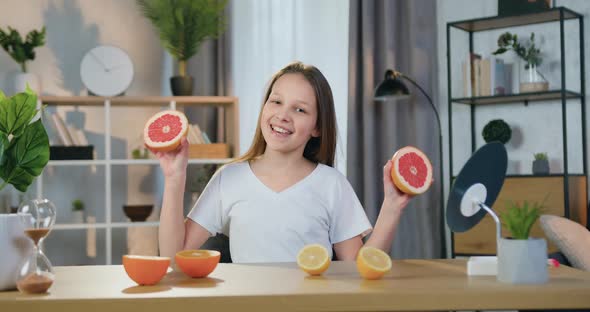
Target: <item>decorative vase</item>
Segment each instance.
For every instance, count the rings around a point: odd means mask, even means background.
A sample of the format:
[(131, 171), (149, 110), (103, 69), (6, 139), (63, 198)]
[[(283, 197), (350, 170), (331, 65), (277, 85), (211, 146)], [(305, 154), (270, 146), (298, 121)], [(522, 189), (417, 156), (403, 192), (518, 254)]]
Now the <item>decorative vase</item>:
[(549, 84), (539, 72), (537, 66), (528, 64), (528, 66), (521, 65), (520, 78), (520, 93), (538, 92), (547, 91), (549, 88)]
[(189, 96), (193, 94), (193, 80), (192, 76), (175, 76), (170, 78), (172, 93), (175, 96)]
[(526, 240), (505, 238), (500, 238), (498, 245), (498, 273), (497, 277), (499, 281), (514, 284), (541, 284), (547, 282), (548, 278), (547, 259), (547, 244), (545, 239), (537, 238), (530, 238)]
[(0, 290), (16, 289), (16, 281), (19, 266), (24, 262), (33, 249), (33, 245), (31, 240), (25, 236), (25, 222), (20, 219), (24, 217), (16, 214), (0, 214), (0, 249), (2, 252), (2, 261), (0, 261)]
[(549, 174), (549, 164), (548, 160), (544, 159), (540, 160), (534, 160), (532, 166), (532, 171), (534, 175), (544, 175)]
[(28, 83), (29, 87), (39, 95), (41, 94), (41, 83), (39, 78), (37, 75), (30, 73), (19, 73), (15, 75), (14, 84), (14, 89), (16, 93), (24, 92)]
[(72, 223), (76, 224), (80, 224), (84, 223), (84, 211), (82, 210), (73, 210), (71, 219)]

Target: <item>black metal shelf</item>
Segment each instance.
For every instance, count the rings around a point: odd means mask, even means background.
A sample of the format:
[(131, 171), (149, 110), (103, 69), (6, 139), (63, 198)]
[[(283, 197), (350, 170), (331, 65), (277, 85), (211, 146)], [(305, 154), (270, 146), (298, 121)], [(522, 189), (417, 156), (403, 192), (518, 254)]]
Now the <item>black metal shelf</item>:
[[(477, 144), (475, 128), (478, 128), (476, 114), (480, 105), (522, 103), (526, 104), (530, 102), (549, 101), (561, 107), (561, 113), (554, 116), (556, 124), (561, 124), (563, 165), (563, 172), (544, 175), (520, 174), (508, 174), (507, 179), (532, 178), (546, 179), (551, 182), (551, 177), (564, 179), (558, 184), (563, 186), (563, 216), (570, 218), (570, 182), (574, 185), (578, 183), (576, 179), (583, 180), (583, 186), (588, 183), (586, 135), (585, 78), (585, 55), (584, 16), (564, 7), (557, 7), (541, 12), (510, 16), (495, 16), (448, 22), (446, 32), (447, 87), (449, 151), (449, 178), (455, 180), (453, 164), (453, 116), (454, 104), (467, 105), (470, 121), (469, 126), (461, 125), (461, 131), (471, 131), (471, 142), (461, 142), (470, 145), (472, 153), (476, 151)], [(559, 73), (561, 77), (560, 84), (555, 86), (558, 90), (505, 95), (452, 98), (453, 84), (461, 81), (454, 81), (451, 72), (451, 68), (455, 68), (451, 58), (452, 45), (456, 33), (466, 32), (467, 36), (469, 53), (474, 53), (474, 37), (485, 31), (497, 29), (509, 29), (513, 27), (554, 22), (559, 30), (559, 50), (558, 54), (560, 62)], [(579, 91), (568, 90), (566, 79), (566, 54), (565, 39), (566, 35), (565, 20), (576, 21), (578, 28), (580, 63), (573, 69), (580, 71), (579, 81), (581, 86)], [(570, 123), (567, 113), (567, 108), (574, 104), (580, 106), (580, 114), (573, 119), (580, 120), (581, 125), (583, 173), (569, 173), (568, 154), (569, 147), (572, 143), (568, 141), (568, 130), (566, 125)], [(580, 203), (585, 203), (586, 216), (590, 216), (590, 208), (587, 204), (588, 198), (588, 191), (584, 188), (584, 200), (576, 202), (576, 209), (580, 209)], [(452, 254), (456, 255), (455, 244), (454, 235), (451, 235)], [(590, 230), (590, 221), (585, 224)], [(452, 28), (461, 31), (451, 32)], [(568, 36), (573, 35), (570, 28)]]
[[(499, 104), (506, 103), (525, 102), (525, 103), (537, 101), (560, 100), (562, 95), (560, 90), (550, 90), (550, 91), (523, 93), (504, 95), (486, 96), (463, 98), (452, 98), (451, 102), (472, 105), (480, 105)], [(567, 99), (578, 99), (582, 98), (582, 94), (568, 90), (564, 90), (566, 100)]]
[(449, 26), (461, 29), (470, 32), (474, 32), (490, 30), (503, 28), (520, 26), (559, 21), (561, 12), (563, 12), (564, 20), (578, 18), (583, 16), (564, 7), (556, 7), (542, 12), (523, 15), (505, 16), (497, 16), (473, 19), (453, 22), (448, 24)]

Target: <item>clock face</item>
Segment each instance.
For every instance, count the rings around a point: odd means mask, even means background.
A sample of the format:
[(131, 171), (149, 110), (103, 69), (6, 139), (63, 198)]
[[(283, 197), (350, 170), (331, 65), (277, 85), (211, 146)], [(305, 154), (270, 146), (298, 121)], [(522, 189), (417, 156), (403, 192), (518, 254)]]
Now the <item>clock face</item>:
[(102, 96), (115, 96), (124, 92), (129, 86), (133, 78), (133, 64), (125, 51), (117, 47), (105, 45), (101, 45), (92, 49), (86, 53), (82, 60), (80, 70), (82, 82), (88, 90), (97, 95)]

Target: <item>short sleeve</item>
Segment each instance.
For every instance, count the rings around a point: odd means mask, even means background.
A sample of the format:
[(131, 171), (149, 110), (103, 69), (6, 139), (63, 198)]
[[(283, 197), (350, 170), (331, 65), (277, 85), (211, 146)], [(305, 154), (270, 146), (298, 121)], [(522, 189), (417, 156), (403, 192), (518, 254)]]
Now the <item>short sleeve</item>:
[(228, 220), (224, 215), (222, 203), (221, 186), (222, 170), (218, 170), (212, 177), (197, 200), (187, 217), (202, 226), (213, 236), (221, 232), (224, 227), (224, 220)]
[(332, 210), (330, 216), (331, 221), (329, 233), (330, 240), (332, 244), (338, 243), (354, 237), (358, 235), (365, 236), (372, 231), (372, 227), (362, 206), (354, 190), (348, 181), (343, 175), (339, 175), (339, 179), (332, 203)]

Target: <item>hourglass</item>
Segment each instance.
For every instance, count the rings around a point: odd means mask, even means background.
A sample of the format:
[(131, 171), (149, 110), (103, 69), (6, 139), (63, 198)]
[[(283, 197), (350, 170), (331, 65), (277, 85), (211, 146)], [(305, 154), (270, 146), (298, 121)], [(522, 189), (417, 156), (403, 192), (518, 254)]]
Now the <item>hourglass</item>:
[(46, 199), (32, 199), (34, 200), (25, 201), (19, 206), (18, 213), (21, 217), (21, 221), (25, 223), (25, 234), (33, 241), (34, 245), (33, 251), (19, 268), (16, 282), (18, 290), (24, 293), (45, 293), (53, 283), (54, 279), (54, 275), (52, 265), (41, 249), (41, 244), (43, 240), (49, 233), (55, 221), (56, 211), (55, 207), (52, 202)]

